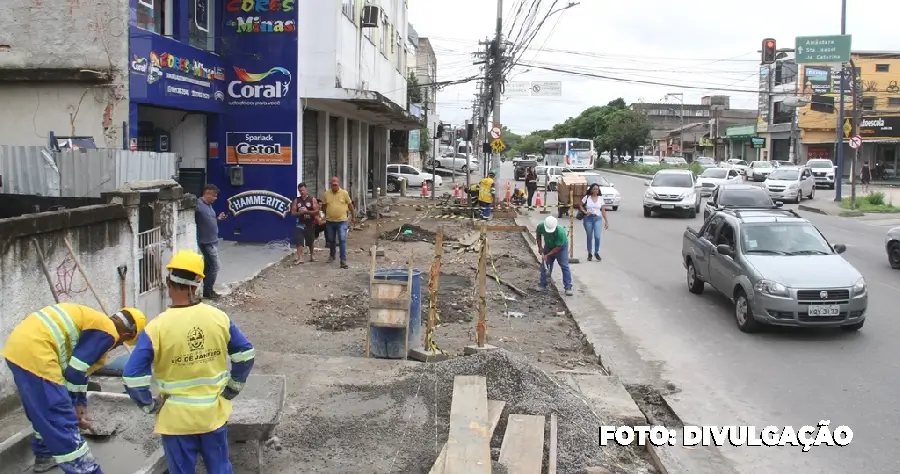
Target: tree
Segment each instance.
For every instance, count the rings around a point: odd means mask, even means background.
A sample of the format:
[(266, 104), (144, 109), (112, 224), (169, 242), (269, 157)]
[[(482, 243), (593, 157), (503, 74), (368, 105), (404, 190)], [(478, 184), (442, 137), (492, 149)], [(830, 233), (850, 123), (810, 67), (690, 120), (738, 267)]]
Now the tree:
[(422, 104), (424, 96), (422, 88), (417, 78), (414, 73), (410, 72), (408, 76), (407, 95), (407, 100), (408, 104)]
[(645, 117), (630, 109), (625, 108), (616, 110), (607, 117), (607, 127), (603, 135), (598, 138), (605, 149), (621, 151), (625, 151), (634, 156), (634, 152), (638, 147), (646, 145), (650, 137), (651, 126)]

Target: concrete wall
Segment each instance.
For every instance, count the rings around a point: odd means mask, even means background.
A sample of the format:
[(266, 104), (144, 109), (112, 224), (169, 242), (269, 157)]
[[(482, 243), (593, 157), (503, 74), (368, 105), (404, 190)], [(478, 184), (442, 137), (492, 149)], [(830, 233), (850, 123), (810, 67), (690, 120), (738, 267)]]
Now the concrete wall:
[[(51, 281), (61, 300), (79, 303), (101, 309), (68, 253), (64, 243), (66, 236), (108, 311), (113, 311), (122, 306), (121, 280), (116, 269), (124, 264), (128, 269), (125, 281), (125, 304), (137, 306), (151, 318), (159, 313), (166, 298), (162, 287), (149, 297), (139, 295), (139, 260), (144, 251), (137, 246), (137, 236), (140, 196), (135, 192), (123, 193), (110, 193), (104, 196), (111, 203), (28, 215), (0, 220), (0, 307), (0, 341), (5, 342), (12, 329), (29, 313), (53, 303), (53, 294), (43, 272), (34, 241), (41, 247)], [(195, 197), (182, 195), (180, 187), (160, 191), (155, 207), (156, 223), (162, 230), (160, 261), (167, 261), (175, 248), (196, 248), (196, 231), (194, 223)], [(5, 363), (0, 363), (0, 415), (15, 399), (15, 389)]]
[[(401, 0), (382, 0), (381, 5), (388, 21), (377, 28), (360, 29), (359, 18), (365, 2), (357, 2), (356, 22), (343, 13), (340, 2), (324, 2), (320, 0), (301, 0), (297, 6), (304, 14), (300, 16), (299, 41), (304, 47), (300, 49), (298, 70), (302, 71), (299, 87), (300, 97), (329, 98), (335, 88), (369, 90), (381, 93), (397, 104), (406, 107), (406, 56), (408, 51), (405, 42), (408, 25), (405, 3)], [(382, 31), (387, 31), (386, 41), (382, 40)], [(399, 33), (400, 45), (396, 41)]]
[[(100, 148), (123, 148), (122, 122), (128, 119), (128, 100), (124, 100), (127, 84), (123, 81), (112, 85), (98, 85), (79, 83), (43, 83), (39, 82), (17, 83), (0, 83), (0, 131), (0, 143), (5, 145), (46, 146), (48, 134), (51, 130), (57, 135), (92, 136)], [(4, 67), (2, 63), (6, 53), (0, 53), (0, 68)], [(82, 28), (69, 28), (69, 30), (79, 30)], [(3, 17), (0, 13), (0, 24)]]
[(172, 153), (177, 154), (181, 159), (180, 168), (200, 168), (205, 169), (208, 150), (207, 145), (207, 118), (205, 114), (141, 106), (138, 113), (139, 121), (146, 121), (153, 122), (156, 127), (169, 131), (171, 138), (170, 144)]

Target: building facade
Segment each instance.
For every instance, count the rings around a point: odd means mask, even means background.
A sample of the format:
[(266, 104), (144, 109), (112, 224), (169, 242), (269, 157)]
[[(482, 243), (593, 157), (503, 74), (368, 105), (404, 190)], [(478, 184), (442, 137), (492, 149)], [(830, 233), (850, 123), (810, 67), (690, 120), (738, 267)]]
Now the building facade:
[(425, 109), (427, 121), (427, 128), (429, 137), (425, 138), (429, 140), (429, 157), (433, 159), (437, 151), (434, 145), (434, 141), (429, 138), (435, 136), (437, 126), (440, 122), (439, 112), (437, 108), (437, 61), (435, 52), (428, 37), (420, 37), (417, 47), (416, 70), (416, 76), (419, 84), (423, 86), (422, 91), (422, 96), (424, 100), (423, 108)]
[[(797, 96), (797, 65), (791, 60), (779, 60), (774, 64), (761, 66), (759, 77), (760, 88), (757, 119), (757, 135), (765, 141), (765, 146), (756, 148), (757, 152), (756, 160), (775, 160), (799, 162), (805, 162), (799, 151), (799, 133), (796, 122), (798, 111), (794, 108), (785, 105), (785, 98)], [(795, 146), (795, 156), (791, 156), (791, 143), (793, 139)]]
[(707, 104), (684, 104), (676, 102), (653, 103), (637, 102), (630, 105), (631, 109), (645, 116), (651, 125), (651, 140), (656, 146), (653, 155), (666, 156), (679, 153), (677, 141), (674, 145), (675, 149), (657, 145), (668, 142), (670, 132), (684, 126), (700, 123), (707, 123), (712, 114)]
[[(99, 146), (176, 153), (181, 157), (180, 178), (188, 191), (197, 193), (207, 181), (221, 188), (219, 210), (231, 213), (219, 228), (223, 239), (262, 242), (289, 238), (293, 225), (287, 209), (299, 182), (306, 182), (311, 192), (321, 195), (330, 176), (337, 175), (362, 209), (365, 204), (370, 168), (383, 189), (390, 147), (389, 130), (412, 130), (422, 125), (406, 111), (407, 5), (405, 0), (323, 2), (316, 0), (102, 0), (72, 8), (70, 1), (46, 0), (39, 5), (45, 21), (22, 22), (0, 59), (0, 99), (16, 107), (0, 112), (0, 144), (44, 145), (48, 132), (92, 136)], [(1, 17), (34, 17), (33, 5), (0, 6)], [(22, 110), (34, 110), (34, 120), (21, 120)]]
[[(859, 86), (862, 91), (862, 118), (859, 133), (864, 145), (859, 149), (859, 165), (867, 160), (871, 166), (880, 161), (884, 164), (888, 179), (896, 179), (900, 170), (898, 159), (900, 152), (900, 73), (900, 52), (854, 52), (852, 55), (860, 77)], [(826, 66), (809, 66), (801, 68), (803, 95), (810, 99), (810, 104), (799, 110), (799, 123), (803, 151), (806, 158), (824, 158), (836, 160), (838, 110), (841, 81), (839, 70)], [(852, 130), (851, 119), (853, 115), (852, 82), (844, 81), (845, 95), (845, 119), (841, 127), (844, 138), (844, 175), (849, 176), (854, 150), (849, 147)]]

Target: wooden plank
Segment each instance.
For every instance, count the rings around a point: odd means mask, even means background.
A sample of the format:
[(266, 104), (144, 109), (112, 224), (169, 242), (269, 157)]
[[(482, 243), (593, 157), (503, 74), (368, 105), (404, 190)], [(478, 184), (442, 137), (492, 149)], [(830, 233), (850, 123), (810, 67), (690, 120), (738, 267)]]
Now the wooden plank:
[(485, 227), (490, 231), (503, 232), (528, 231), (527, 227), (523, 226), (507, 225), (490, 225)]
[(374, 298), (370, 299), (369, 309), (376, 309), (394, 310), (403, 311), (408, 311), (409, 305), (408, 299), (404, 297), (403, 299), (385, 298)]
[[(488, 400), (488, 412), (491, 425), (488, 438), (491, 439), (498, 425), (504, 408), (506, 403), (505, 401)], [(447, 453), (447, 443), (444, 444), (435, 462), (428, 474), (443, 474), (445, 469)]]
[(544, 449), (544, 434), (545, 416), (510, 414), (500, 451), (499, 462), (507, 468), (508, 474), (541, 474)]
[(556, 414), (551, 414), (550, 423), (550, 443), (548, 457), (548, 474), (557, 474), (557, 462), (558, 440), (558, 419)]
[(375, 287), (381, 286), (388, 287), (398, 287), (405, 288), (409, 285), (406, 281), (388, 280), (372, 280), (372, 286)]
[(478, 376), (456, 376), (454, 380), (451, 408), (447, 455), (444, 474), (491, 474), (489, 419), (485, 378)]

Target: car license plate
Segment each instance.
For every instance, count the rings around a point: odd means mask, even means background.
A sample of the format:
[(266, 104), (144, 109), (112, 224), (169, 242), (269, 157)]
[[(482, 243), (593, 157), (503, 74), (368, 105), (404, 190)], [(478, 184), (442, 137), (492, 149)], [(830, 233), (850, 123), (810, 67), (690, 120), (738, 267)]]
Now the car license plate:
[(611, 199), (606, 199), (603, 201), (607, 204), (612, 204), (613, 202), (613, 200)]
[(664, 209), (674, 209), (674, 205), (662, 205), (661, 208)]
[(808, 308), (808, 316), (838, 316), (840, 313), (840, 305), (809, 305)]

